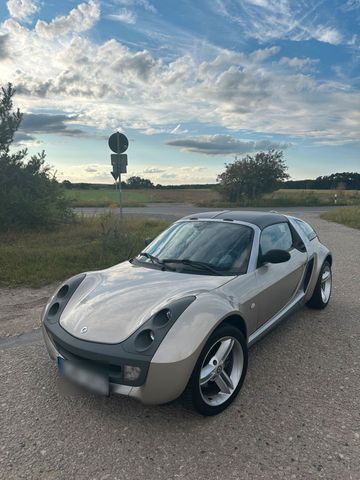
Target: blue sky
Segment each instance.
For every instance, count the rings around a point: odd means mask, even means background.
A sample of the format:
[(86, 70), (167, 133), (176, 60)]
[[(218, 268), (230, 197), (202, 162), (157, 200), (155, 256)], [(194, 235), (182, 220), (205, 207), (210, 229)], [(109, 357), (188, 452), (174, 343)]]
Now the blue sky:
[(0, 85), (11, 81), (17, 88), (16, 104), (25, 112), (22, 128), (17, 137), (18, 145), (26, 145), (31, 153), (44, 149), (59, 178), (75, 181), (110, 182), (110, 153), (105, 139), (115, 130), (122, 131), (130, 138), (128, 175), (141, 175), (163, 184), (214, 182), (225, 166), (235, 158), (271, 148), (283, 149), (291, 178), (310, 178), (338, 171), (360, 171), (360, 76), (359, 72), (360, 42), (360, 0), (333, 1), (281, 0), (102, 0), (74, 1), (9, 0), (0, 4)]

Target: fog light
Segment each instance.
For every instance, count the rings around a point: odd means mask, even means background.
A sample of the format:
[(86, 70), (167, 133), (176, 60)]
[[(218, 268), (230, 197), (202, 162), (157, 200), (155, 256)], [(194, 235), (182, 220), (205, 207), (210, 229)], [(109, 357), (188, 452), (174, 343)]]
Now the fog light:
[(137, 380), (140, 376), (141, 372), (141, 368), (136, 366), (126, 365), (124, 367), (124, 379), (129, 381), (133, 381)]

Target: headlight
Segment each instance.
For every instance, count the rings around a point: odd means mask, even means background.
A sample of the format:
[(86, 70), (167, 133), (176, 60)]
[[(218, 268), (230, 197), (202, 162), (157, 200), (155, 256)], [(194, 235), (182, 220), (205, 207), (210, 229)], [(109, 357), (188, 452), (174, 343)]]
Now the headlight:
[(166, 308), (162, 309), (145, 322), (142, 326), (123, 343), (124, 349), (130, 353), (152, 356), (155, 352), (171, 327), (190, 304), (195, 300), (196, 296), (189, 296), (171, 303)]
[(43, 315), (43, 320), (53, 324), (59, 321), (60, 316), (66, 305), (77, 288), (84, 279), (87, 274), (83, 273), (75, 276), (66, 281), (60, 288), (51, 298), (44, 310)]

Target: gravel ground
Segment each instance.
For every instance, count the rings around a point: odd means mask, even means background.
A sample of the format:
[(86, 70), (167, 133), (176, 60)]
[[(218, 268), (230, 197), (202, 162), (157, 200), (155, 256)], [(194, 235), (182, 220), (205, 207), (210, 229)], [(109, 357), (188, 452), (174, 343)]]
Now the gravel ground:
[(203, 418), (184, 410), (179, 401), (160, 407), (145, 407), (130, 399), (119, 397), (104, 398), (66, 388), (50, 363), (38, 333), (0, 341), (1, 368), (0, 373), (1, 390), (0, 411), (1, 440), (0, 445), (0, 479), (7, 479), (162, 479), (305, 479), (320, 478), (330, 480), (360, 479), (360, 426), (359, 403), (360, 379), (359, 271), (360, 231), (325, 222), (310, 214), (306, 217), (316, 226), (321, 239), (329, 245), (334, 255), (334, 284), (332, 301), (325, 311), (311, 311), (305, 308), (295, 314), (251, 349), (248, 375), (241, 393), (232, 406), (216, 418)]
[(0, 337), (7, 337), (27, 332), (40, 327), (40, 319), (42, 310), (49, 297), (56, 288), (56, 283), (39, 289), (34, 289), (21, 287), (15, 288), (0, 288)]

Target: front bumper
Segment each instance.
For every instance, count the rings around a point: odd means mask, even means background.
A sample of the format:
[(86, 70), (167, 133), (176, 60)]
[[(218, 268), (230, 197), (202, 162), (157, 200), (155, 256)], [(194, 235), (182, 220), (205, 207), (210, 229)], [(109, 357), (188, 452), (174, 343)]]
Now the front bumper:
[[(110, 393), (119, 394), (135, 398), (145, 404), (162, 404), (176, 399), (184, 390), (191, 374), (192, 368), (196, 361), (197, 351), (190, 357), (182, 361), (167, 363), (156, 363), (139, 355), (134, 355), (125, 351), (120, 344), (111, 345), (85, 341), (76, 338), (66, 332), (58, 323), (50, 325), (45, 321), (42, 327), (43, 335), (46, 347), (51, 358), (56, 362), (59, 355), (65, 358), (87, 364), (89, 368), (102, 371), (109, 379)], [(131, 365), (140, 366), (141, 374), (138, 380), (134, 382), (127, 382), (123, 377), (123, 365)]]

